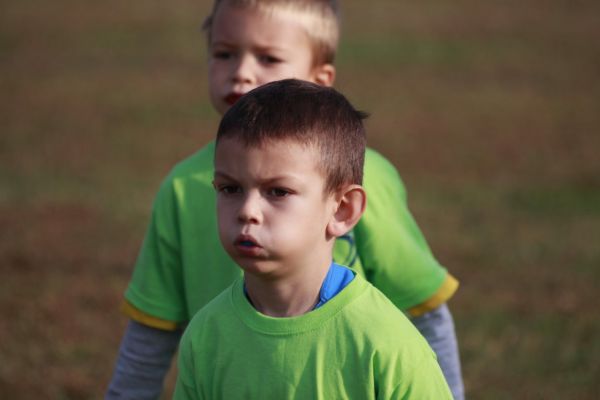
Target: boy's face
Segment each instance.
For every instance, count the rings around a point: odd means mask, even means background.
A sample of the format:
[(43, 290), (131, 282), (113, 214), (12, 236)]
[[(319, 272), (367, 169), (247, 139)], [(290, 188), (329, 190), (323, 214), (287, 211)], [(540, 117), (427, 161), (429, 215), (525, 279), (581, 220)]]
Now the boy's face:
[[(214, 17), (211, 32), (211, 40), (209, 44), (209, 91), (212, 104), (221, 115), (225, 113), (237, 99), (250, 90), (270, 82), (289, 78), (293, 78), (330, 85), (332, 82), (318, 82), (319, 67), (313, 67), (313, 49), (304, 28), (290, 13), (278, 12), (269, 15), (255, 9), (232, 6), (225, 1), (217, 11)], [(325, 68), (334, 68), (328, 64)]]
[(224, 139), (218, 143), (215, 155), (215, 174), (214, 185), (217, 192), (217, 210), (220, 239), (229, 255), (248, 273), (283, 277), (293, 273), (294, 267), (319, 257), (331, 260), (331, 250), (326, 241), (326, 228), (336, 209), (335, 195), (324, 194), (325, 179), (317, 164), (318, 153), (313, 146), (302, 146), (292, 141), (277, 141), (268, 143), (260, 147), (246, 147), (236, 139)]

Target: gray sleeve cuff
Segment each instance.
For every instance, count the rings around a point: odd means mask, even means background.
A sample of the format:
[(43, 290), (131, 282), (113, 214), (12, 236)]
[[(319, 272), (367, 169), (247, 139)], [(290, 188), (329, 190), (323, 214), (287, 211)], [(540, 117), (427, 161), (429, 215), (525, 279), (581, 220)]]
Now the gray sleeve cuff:
[(451, 390), (455, 400), (464, 400), (464, 387), (462, 377), (458, 346), (455, 331), (453, 319), (449, 309), (445, 303), (439, 307), (423, 315), (413, 318), (412, 322), (426, 339), (436, 354), (439, 364)]
[(165, 331), (147, 326), (131, 320), (128, 325), (122, 340), (114, 372), (105, 397), (106, 400), (123, 399), (155, 400), (160, 397), (163, 386), (163, 381), (168, 371), (182, 334), (182, 330), (170, 331)]

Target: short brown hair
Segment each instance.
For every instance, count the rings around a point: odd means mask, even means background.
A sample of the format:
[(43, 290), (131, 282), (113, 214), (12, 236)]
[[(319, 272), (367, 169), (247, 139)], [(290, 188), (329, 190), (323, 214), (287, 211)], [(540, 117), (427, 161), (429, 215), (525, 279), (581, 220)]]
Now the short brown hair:
[(205, 20), (203, 24), (203, 29), (206, 33), (209, 44), (211, 39), (211, 33), (214, 17), (220, 6), (226, 2), (233, 6), (245, 8), (252, 8), (267, 12), (291, 11), (309, 17), (302, 20), (306, 31), (313, 48), (313, 66), (334, 62), (339, 39), (339, 8), (336, 0), (215, 0), (211, 13)]
[(230, 138), (241, 141), (246, 147), (259, 147), (272, 141), (291, 140), (302, 145), (313, 146), (319, 151), (319, 167), (325, 175), (325, 192), (331, 192), (347, 184), (361, 184), (362, 180), (366, 139), (363, 121), (368, 114), (356, 110), (345, 97), (334, 89), (295, 79), (287, 79), (269, 83), (253, 90), (241, 97), (226, 113), (222, 119), (217, 132), (217, 147), (221, 140)]

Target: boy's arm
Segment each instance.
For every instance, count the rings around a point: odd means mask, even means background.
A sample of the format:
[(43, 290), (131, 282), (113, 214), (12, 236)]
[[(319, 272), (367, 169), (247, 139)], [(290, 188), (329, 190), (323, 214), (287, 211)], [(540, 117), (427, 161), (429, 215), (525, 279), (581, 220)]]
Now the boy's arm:
[(182, 277), (177, 228), (178, 224), (177, 201), (172, 186), (172, 181), (169, 176), (162, 184), (153, 204), (152, 215), (135, 267), (132, 278), (125, 294), (122, 310), (131, 320), (123, 337), (113, 375), (105, 399), (158, 399), (162, 391), (163, 382), (170, 365), (182, 332), (181, 325), (185, 318), (185, 303), (181, 281)]
[(458, 351), (452, 318), (446, 307), (440, 308), (456, 291), (458, 283), (435, 259), (421, 232), (408, 209), (405, 188), (394, 166), (375, 151), (368, 149), (365, 161), (364, 186), (367, 192), (368, 204), (364, 216), (354, 229), (357, 250), (368, 280), (381, 291), (400, 309), (418, 319), (412, 319), (438, 356), (442, 369), (458, 399), (462, 398), (461, 394), (463, 389)]
[[(126, 313), (133, 319), (147, 325), (169, 330), (186, 323), (196, 311), (224, 289), (240, 272), (221, 247), (216, 232), (215, 193), (212, 186), (214, 142), (211, 142), (197, 152), (176, 165), (161, 185), (153, 205), (151, 219), (125, 295), (127, 303), (140, 313)], [(226, 264), (225, 268), (210, 268), (221, 263)], [(161, 326), (165, 321), (171, 326)]]
[(438, 308), (411, 320), (427, 341), (437, 355), (437, 359), (455, 400), (464, 400), (464, 388), (461, 371), (461, 367), (458, 348), (452, 316), (446, 304)]
[(382, 156), (369, 148), (366, 153), (363, 184), (367, 194), (367, 205), (364, 215), (354, 229), (357, 250), (368, 280), (388, 297), (397, 307), (413, 316), (421, 315), (438, 307), (449, 299), (458, 287), (458, 283), (434, 257), (425, 239), (408, 208), (405, 188), (394, 166)]
[[(173, 330), (179, 323), (187, 320), (187, 313), (182, 278), (183, 274), (181, 256), (179, 209), (178, 200), (173, 181), (169, 176), (162, 184), (154, 201), (150, 222), (143, 241), (134, 269), (132, 277), (125, 293), (126, 301), (123, 310), (130, 318), (149, 326), (166, 330)], [(159, 325), (161, 320), (171, 326)], [(144, 318), (155, 318), (157, 323)]]
[(128, 325), (121, 344), (114, 372), (105, 397), (106, 400), (119, 399), (126, 399), (155, 400), (159, 398), (162, 391), (164, 378), (170, 367), (172, 358), (175, 352), (183, 330), (166, 331), (146, 326), (132, 320)]

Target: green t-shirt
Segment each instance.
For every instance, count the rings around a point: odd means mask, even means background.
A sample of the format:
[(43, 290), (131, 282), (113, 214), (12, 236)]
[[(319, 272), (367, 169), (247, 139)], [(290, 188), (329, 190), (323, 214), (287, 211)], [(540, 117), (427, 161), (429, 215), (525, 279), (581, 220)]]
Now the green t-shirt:
[[(125, 296), (128, 303), (144, 314), (163, 320), (181, 323), (189, 321), (194, 314), (241, 275), (241, 271), (228, 256), (222, 247), (217, 234), (215, 195), (212, 185), (213, 171), (214, 141), (176, 165), (161, 186), (154, 203), (151, 220)], [(367, 193), (367, 207), (365, 213), (351, 234), (336, 241), (334, 260), (341, 264), (350, 266), (380, 290), (401, 310), (405, 310), (429, 299), (439, 291), (448, 275), (432, 255), (423, 236), (407, 208), (405, 189), (394, 167), (374, 150), (367, 149), (363, 185)]]
[(180, 344), (178, 378), (174, 399), (316, 399), (393, 399), (444, 400), (452, 397), (434, 354), (423, 338), (403, 314), (382, 294), (358, 275), (345, 289), (321, 307), (301, 316), (288, 318), (276, 318), (265, 316), (254, 309), (243, 294), (243, 278), (239, 279), (198, 313), (187, 328)]

